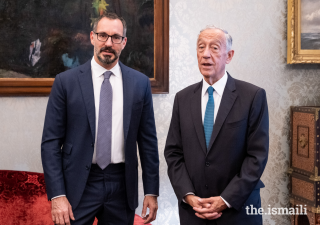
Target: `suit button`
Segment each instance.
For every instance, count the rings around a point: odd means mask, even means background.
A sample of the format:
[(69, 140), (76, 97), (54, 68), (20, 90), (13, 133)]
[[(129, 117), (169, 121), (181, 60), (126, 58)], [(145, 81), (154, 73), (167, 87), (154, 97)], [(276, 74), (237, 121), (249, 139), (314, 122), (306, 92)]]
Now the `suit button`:
[(86, 166), (86, 169), (89, 170), (90, 168), (90, 166)]
[(208, 189), (208, 185), (206, 183), (205, 187)]
[(204, 164), (208, 167), (211, 165), (209, 164), (211, 163), (207, 162)]
[(91, 143), (91, 147), (94, 147), (94, 143)]

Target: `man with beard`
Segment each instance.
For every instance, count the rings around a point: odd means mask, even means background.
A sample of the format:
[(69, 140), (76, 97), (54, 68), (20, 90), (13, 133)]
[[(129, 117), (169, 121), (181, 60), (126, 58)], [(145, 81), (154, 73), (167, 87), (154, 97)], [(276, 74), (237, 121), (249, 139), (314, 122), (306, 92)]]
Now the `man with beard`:
[[(145, 195), (142, 214), (147, 224), (156, 218), (157, 206), (157, 197), (159, 193), (159, 161), (151, 91), (149, 78), (143, 74), (128, 67), (119, 62), (119, 57), (127, 42), (125, 20), (112, 13), (101, 15), (95, 22), (90, 36), (94, 51), (94, 57), (85, 64), (57, 75), (50, 95), (46, 114), (41, 148), (42, 160), (45, 177), (48, 198), (52, 203), (52, 219), (55, 224), (92, 224), (96, 216), (100, 224), (112, 224), (116, 225), (133, 224), (135, 209), (138, 205), (138, 174), (137, 143), (139, 148), (139, 152), (143, 174), (143, 182)], [(145, 214), (149, 207), (149, 215)]]

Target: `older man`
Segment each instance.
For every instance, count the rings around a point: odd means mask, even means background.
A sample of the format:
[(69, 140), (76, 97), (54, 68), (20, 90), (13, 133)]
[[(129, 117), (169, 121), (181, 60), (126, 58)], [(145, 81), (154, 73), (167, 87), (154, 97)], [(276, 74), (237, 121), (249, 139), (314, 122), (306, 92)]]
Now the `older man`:
[(200, 32), (197, 42), (197, 54), (199, 70), (203, 77), (202, 81), (186, 88), (176, 94), (173, 109), (171, 123), (164, 152), (168, 167), (168, 174), (179, 203), (179, 209), (180, 221), (182, 225), (196, 224), (201, 225), (209, 224), (226, 225), (234, 224), (241, 225), (255, 225), (262, 224), (262, 215), (247, 215), (245, 207), (252, 205), (257, 208), (261, 207), (260, 190), (264, 185), (260, 179), (267, 162), (269, 142), (269, 127), (266, 94), (263, 89), (246, 82), (232, 78), (226, 71), (225, 67), (232, 59), (235, 51), (231, 50), (232, 40), (230, 35), (222, 29), (210, 26)]
[(92, 60), (81, 66), (57, 75), (49, 99), (44, 126), (41, 151), (48, 197), (52, 202), (52, 219), (55, 224), (92, 224), (96, 216), (100, 225), (133, 225), (135, 210), (138, 205), (138, 172), (137, 145), (138, 143), (143, 175), (143, 180), (145, 196), (142, 213), (144, 217), (148, 206), (151, 212), (145, 218), (146, 223), (150, 222), (155, 219), (157, 208), (157, 196), (159, 192), (159, 164), (156, 133), (150, 84), (148, 77), (141, 73), (125, 66), (119, 61), (119, 57), (127, 42), (125, 21), (115, 14), (109, 13), (98, 18), (90, 35), (91, 42), (94, 47), (94, 56)]

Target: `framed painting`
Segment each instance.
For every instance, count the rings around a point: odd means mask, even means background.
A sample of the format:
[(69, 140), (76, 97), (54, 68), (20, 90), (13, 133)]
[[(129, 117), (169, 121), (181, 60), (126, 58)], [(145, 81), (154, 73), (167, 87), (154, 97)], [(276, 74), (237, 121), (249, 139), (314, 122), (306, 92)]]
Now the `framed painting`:
[(16, 96), (49, 95), (54, 79), (57, 74), (80, 65), (91, 59), (93, 55), (93, 47), (90, 41), (90, 34), (93, 23), (98, 16), (105, 12), (114, 12), (123, 17), (127, 23), (127, 34), (128, 42), (120, 57), (120, 61), (130, 67), (140, 71), (149, 77), (153, 94), (169, 93), (169, 0), (58, 0), (54, 1), (48, 0), (37, 1), (29, 0), (20, 2), (8, 0), (3, 0), (0, 4), (0, 29), (4, 32), (0, 44), (0, 96)]
[(302, 63), (307, 64), (316, 63), (320, 63), (320, 0), (288, 0), (288, 14), (287, 23), (288, 27), (287, 30), (287, 64), (297, 64)]

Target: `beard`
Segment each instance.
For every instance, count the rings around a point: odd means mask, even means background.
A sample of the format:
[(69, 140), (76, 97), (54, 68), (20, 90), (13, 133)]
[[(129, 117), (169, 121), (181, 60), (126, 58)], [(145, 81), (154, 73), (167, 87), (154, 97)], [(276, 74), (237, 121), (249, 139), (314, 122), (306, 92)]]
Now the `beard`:
[[(99, 61), (103, 64), (108, 65), (113, 63), (119, 58), (121, 51), (120, 52), (116, 52), (115, 50), (110, 47), (104, 47), (100, 49), (96, 49), (96, 54)], [(103, 57), (99, 54), (104, 51), (105, 51), (106, 51), (113, 54), (113, 56), (109, 56), (109, 55)]]

